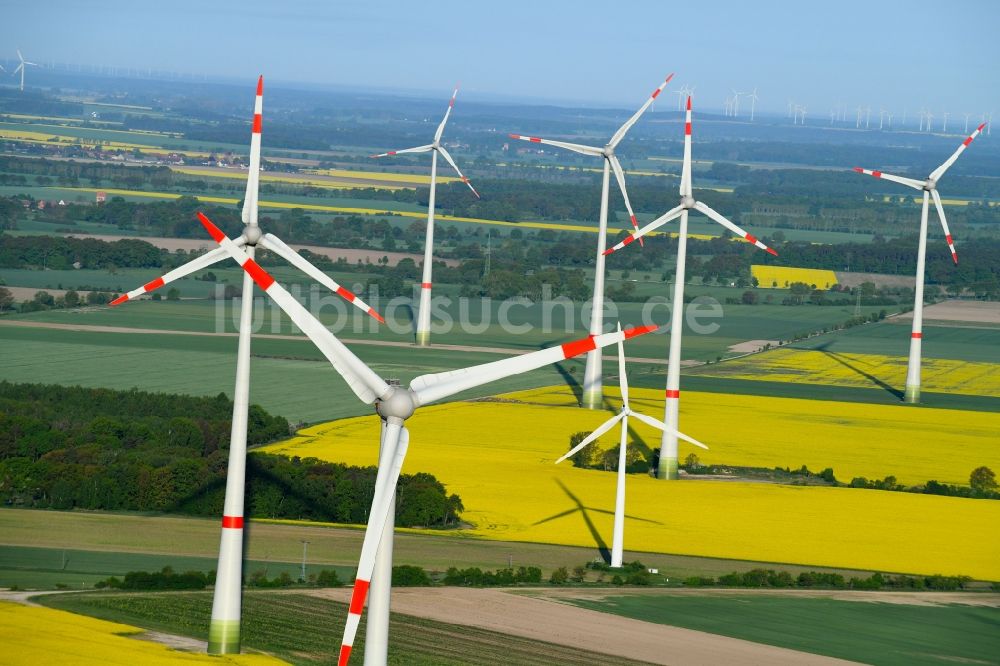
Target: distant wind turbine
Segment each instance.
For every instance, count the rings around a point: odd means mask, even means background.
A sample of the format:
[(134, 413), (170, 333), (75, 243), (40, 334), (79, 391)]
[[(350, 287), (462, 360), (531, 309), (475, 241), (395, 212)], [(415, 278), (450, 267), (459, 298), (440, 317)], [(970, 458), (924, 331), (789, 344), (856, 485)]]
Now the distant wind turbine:
[(20, 71), (20, 91), (23, 92), (24, 88), (25, 72), (26, 66), (38, 66), (38, 64), (25, 60), (19, 49), (17, 49), (17, 53), (20, 63), (13, 73), (15, 75)]

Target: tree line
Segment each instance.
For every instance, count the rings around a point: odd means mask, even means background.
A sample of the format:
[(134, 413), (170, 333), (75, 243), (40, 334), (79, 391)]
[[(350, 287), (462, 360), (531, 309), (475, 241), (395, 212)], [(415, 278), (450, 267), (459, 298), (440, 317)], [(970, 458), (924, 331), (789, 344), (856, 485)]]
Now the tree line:
[[(221, 515), (224, 497), (232, 403), (223, 393), (211, 398), (145, 392), (0, 382), (0, 498), (8, 506), (62, 509), (160, 511), (212, 516)], [(376, 469), (252, 452), (248, 457), (245, 516), (356, 523), (365, 523), (374, 489)], [(447, 493), (445, 487), (430, 474), (419, 473), (400, 476), (396, 514), (401, 526), (455, 526), (464, 507), (457, 495)], [(256, 404), (249, 409), (248, 446), (255, 446), (289, 436), (289, 424), (283, 417), (271, 415)]]

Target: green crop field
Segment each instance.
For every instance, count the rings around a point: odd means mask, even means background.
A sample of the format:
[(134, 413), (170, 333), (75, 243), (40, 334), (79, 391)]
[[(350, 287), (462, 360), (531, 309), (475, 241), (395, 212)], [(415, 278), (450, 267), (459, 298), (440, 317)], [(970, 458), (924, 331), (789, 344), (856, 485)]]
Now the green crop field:
[[(0, 508), (0, 587), (10, 581), (25, 587), (52, 588), (59, 582), (74, 585), (137, 569), (158, 569), (168, 563), (180, 572), (190, 567), (173, 563), (193, 563), (190, 568), (206, 571), (215, 569), (220, 529), (218, 519), (129, 513), (74, 512)], [(547, 574), (560, 566), (571, 568), (598, 557), (597, 548), (504, 542), (463, 537), (459, 531), (431, 534), (398, 528), (394, 540), (394, 563), (418, 565), (430, 571), (444, 572), (450, 566), (476, 567), (494, 569), (511, 566), (538, 566)], [(303, 538), (310, 541), (307, 572), (327, 568), (353, 572), (363, 537), (362, 529), (314, 523), (282, 523), (252, 520), (247, 521), (247, 571), (251, 572), (266, 567), (281, 567), (301, 561)], [(627, 562), (637, 559), (677, 579), (695, 575), (714, 576), (771, 565), (756, 562), (630, 551), (625, 552)], [(835, 571), (845, 576), (868, 576), (871, 572), (784, 565), (780, 567), (794, 575), (807, 570)], [(67, 547), (67, 566), (63, 569), (63, 552)], [(81, 570), (75, 579), (68, 571)]]
[[(840, 353), (878, 354), (892, 356), (906, 356), (909, 352), (911, 321), (891, 319), (877, 324), (858, 327), (834, 334), (826, 335), (794, 343), (791, 347), (803, 349), (820, 349)], [(937, 358), (984, 362), (997, 362), (999, 357), (997, 351), (1000, 347), (1000, 327), (984, 325), (974, 327), (957, 325), (947, 326), (926, 323), (923, 327), (922, 355), (927, 358)]]
[[(453, 666), (475, 665), (492, 666), (499, 663), (539, 666), (558, 664), (586, 666), (607, 661), (607, 655), (526, 639), (472, 627), (452, 625), (393, 613), (390, 623), (391, 641), (387, 663), (409, 666)], [(243, 600), (242, 647), (264, 651), (297, 664), (333, 663), (337, 654), (347, 608), (345, 604), (304, 594), (268, 592), (245, 592)], [(53, 595), (39, 598), (44, 605), (114, 621), (206, 639), (212, 601), (210, 593), (150, 594), (115, 594)], [(360, 659), (364, 649), (365, 621), (363, 617), (354, 650), (354, 659)], [(639, 662), (615, 659), (615, 663), (630, 666)]]
[(819, 654), (878, 665), (937, 665), (948, 663), (993, 664), (1000, 653), (1000, 608), (959, 605), (911, 605), (904, 603), (853, 602), (832, 599), (753, 595), (669, 595), (617, 596), (599, 600), (567, 599), (569, 603), (595, 610)]
[[(181, 555), (170, 553), (138, 553), (95, 550), (47, 548), (0, 545), (0, 587), (16, 586), (22, 589), (52, 589), (62, 585), (71, 588), (88, 588), (98, 581), (114, 576), (121, 578), (130, 571), (158, 571), (168, 565), (178, 572), (193, 571), (209, 572), (215, 570), (217, 562), (216, 557)], [(270, 579), (287, 572), (294, 580), (301, 576), (301, 561), (246, 560), (244, 567), (248, 574), (263, 570)], [(316, 566), (307, 566), (307, 575), (315, 574), (321, 569), (335, 569), (342, 580), (349, 580), (354, 572), (354, 567), (335, 565)]]

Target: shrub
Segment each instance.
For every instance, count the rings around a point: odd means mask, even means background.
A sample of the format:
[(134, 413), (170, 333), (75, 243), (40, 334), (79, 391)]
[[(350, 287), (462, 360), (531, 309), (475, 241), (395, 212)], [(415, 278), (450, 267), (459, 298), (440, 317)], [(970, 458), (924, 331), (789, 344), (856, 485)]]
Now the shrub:
[(567, 584), (569, 577), (568, 572), (566, 567), (560, 567), (555, 570), (552, 573), (549, 580), (550, 584), (555, 585), (563, 585)]
[(392, 567), (392, 584), (394, 587), (401, 586), (427, 586), (431, 584), (430, 578), (425, 570), (421, 567), (410, 565), (400, 565)]

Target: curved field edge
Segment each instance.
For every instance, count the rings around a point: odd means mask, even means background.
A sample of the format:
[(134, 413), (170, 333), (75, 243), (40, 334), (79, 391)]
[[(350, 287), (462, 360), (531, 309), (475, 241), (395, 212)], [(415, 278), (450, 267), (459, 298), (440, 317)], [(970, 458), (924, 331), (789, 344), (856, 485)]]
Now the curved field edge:
[(50, 608), (33, 607), (0, 600), (0, 652), (3, 663), (12, 666), (30, 666), (47, 663), (69, 663), (99, 666), (109, 664), (141, 664), (154, 666), (184, 663), (237, 664), (247, 666), (261, 666), (284, 663), (279, 660), (265, 655), (244, 654), (213, 657), (206, 654), (181, 652), (138, 637), (145, 629), (134, 626)]
[[(759, 483), (695, 481), (665, 483), (643, 475), (630, 475), (627, 484), (625, 548), (687, 555), (911, 573), (965, 575), (987, 580), (1000, 580), (1000, 536), (990, 526), (1000, 522), (1000, 502), (841, 488), (789, 486)], [(412, 442), (404, 469), (430, 472), (463, 498), (471, 535), (496, 540), (563, 544), (602, 549), (609, 547), (614, 497), (614, 474), (553, 464), (575, 432), (595, 429), (610, 413), (579, 410), (569, 389), (548, 388), (503, 395), (504, 402), (465, 402), (426, 407), (409, 424)], [(995, 445), (1000, 415), (979, 412), (963, 414), (961, 434), (954, 434), (954, 410), (945, 420), (931, 410), (907, 410), (891, 406), (687, 393), (682, 400), (681, 429), (713, 446), (710, 452), (697, 451), (703, 461), (755, 466), (832, 467), (841, 478), (895, 476), (902, 482), (919, 483), (931, 478), (961, 484), (973, 467), (984, 464), (1000, 468), (1000, 452)], [(307, 428), (288, 441), (265, 447), (268, 452), (355, 464), (375, 464), (378, 417), (356, 417)], [(651, 415), (663, 412), (661, 391), (634, 390), (633, 406)], [(651, 429), (639, 423), (632, 433), (637, 446), (654, 447), (660, 442)], [(616, 445), (617, 434), (600, 442), (605, 448)], [(694, 449), (682, 443), (681, 459)]]
[[(518, 637), (468, 626), (460, 626), (393, 613), (390, 620), (389, 664), (412, 666), (491, 666), (498, 663), (514, 663), (529, 666), (546, 666), (554, 663), (581, 666), (606, 662), (607, 655)], [(262, 650), (295, 664), (332, 663), (339, 649), (338, 636), (342, 635), (347, 604), (304, 594), (246, 591), (243, 596), (243, 647)], [(114, 620), (120, 620), (202, 639), (206, 639), (211, 606), (211, 592), (193, 593), (148, 593), (144, 594), (94, 593), (49, 596), (35, 598), (46, 605)], [(360, 660), (364, 650), (365, 619), (361, 621), (353, 657)], [(615, 660), (625, 666), (637, 666), (643, 662)]]

